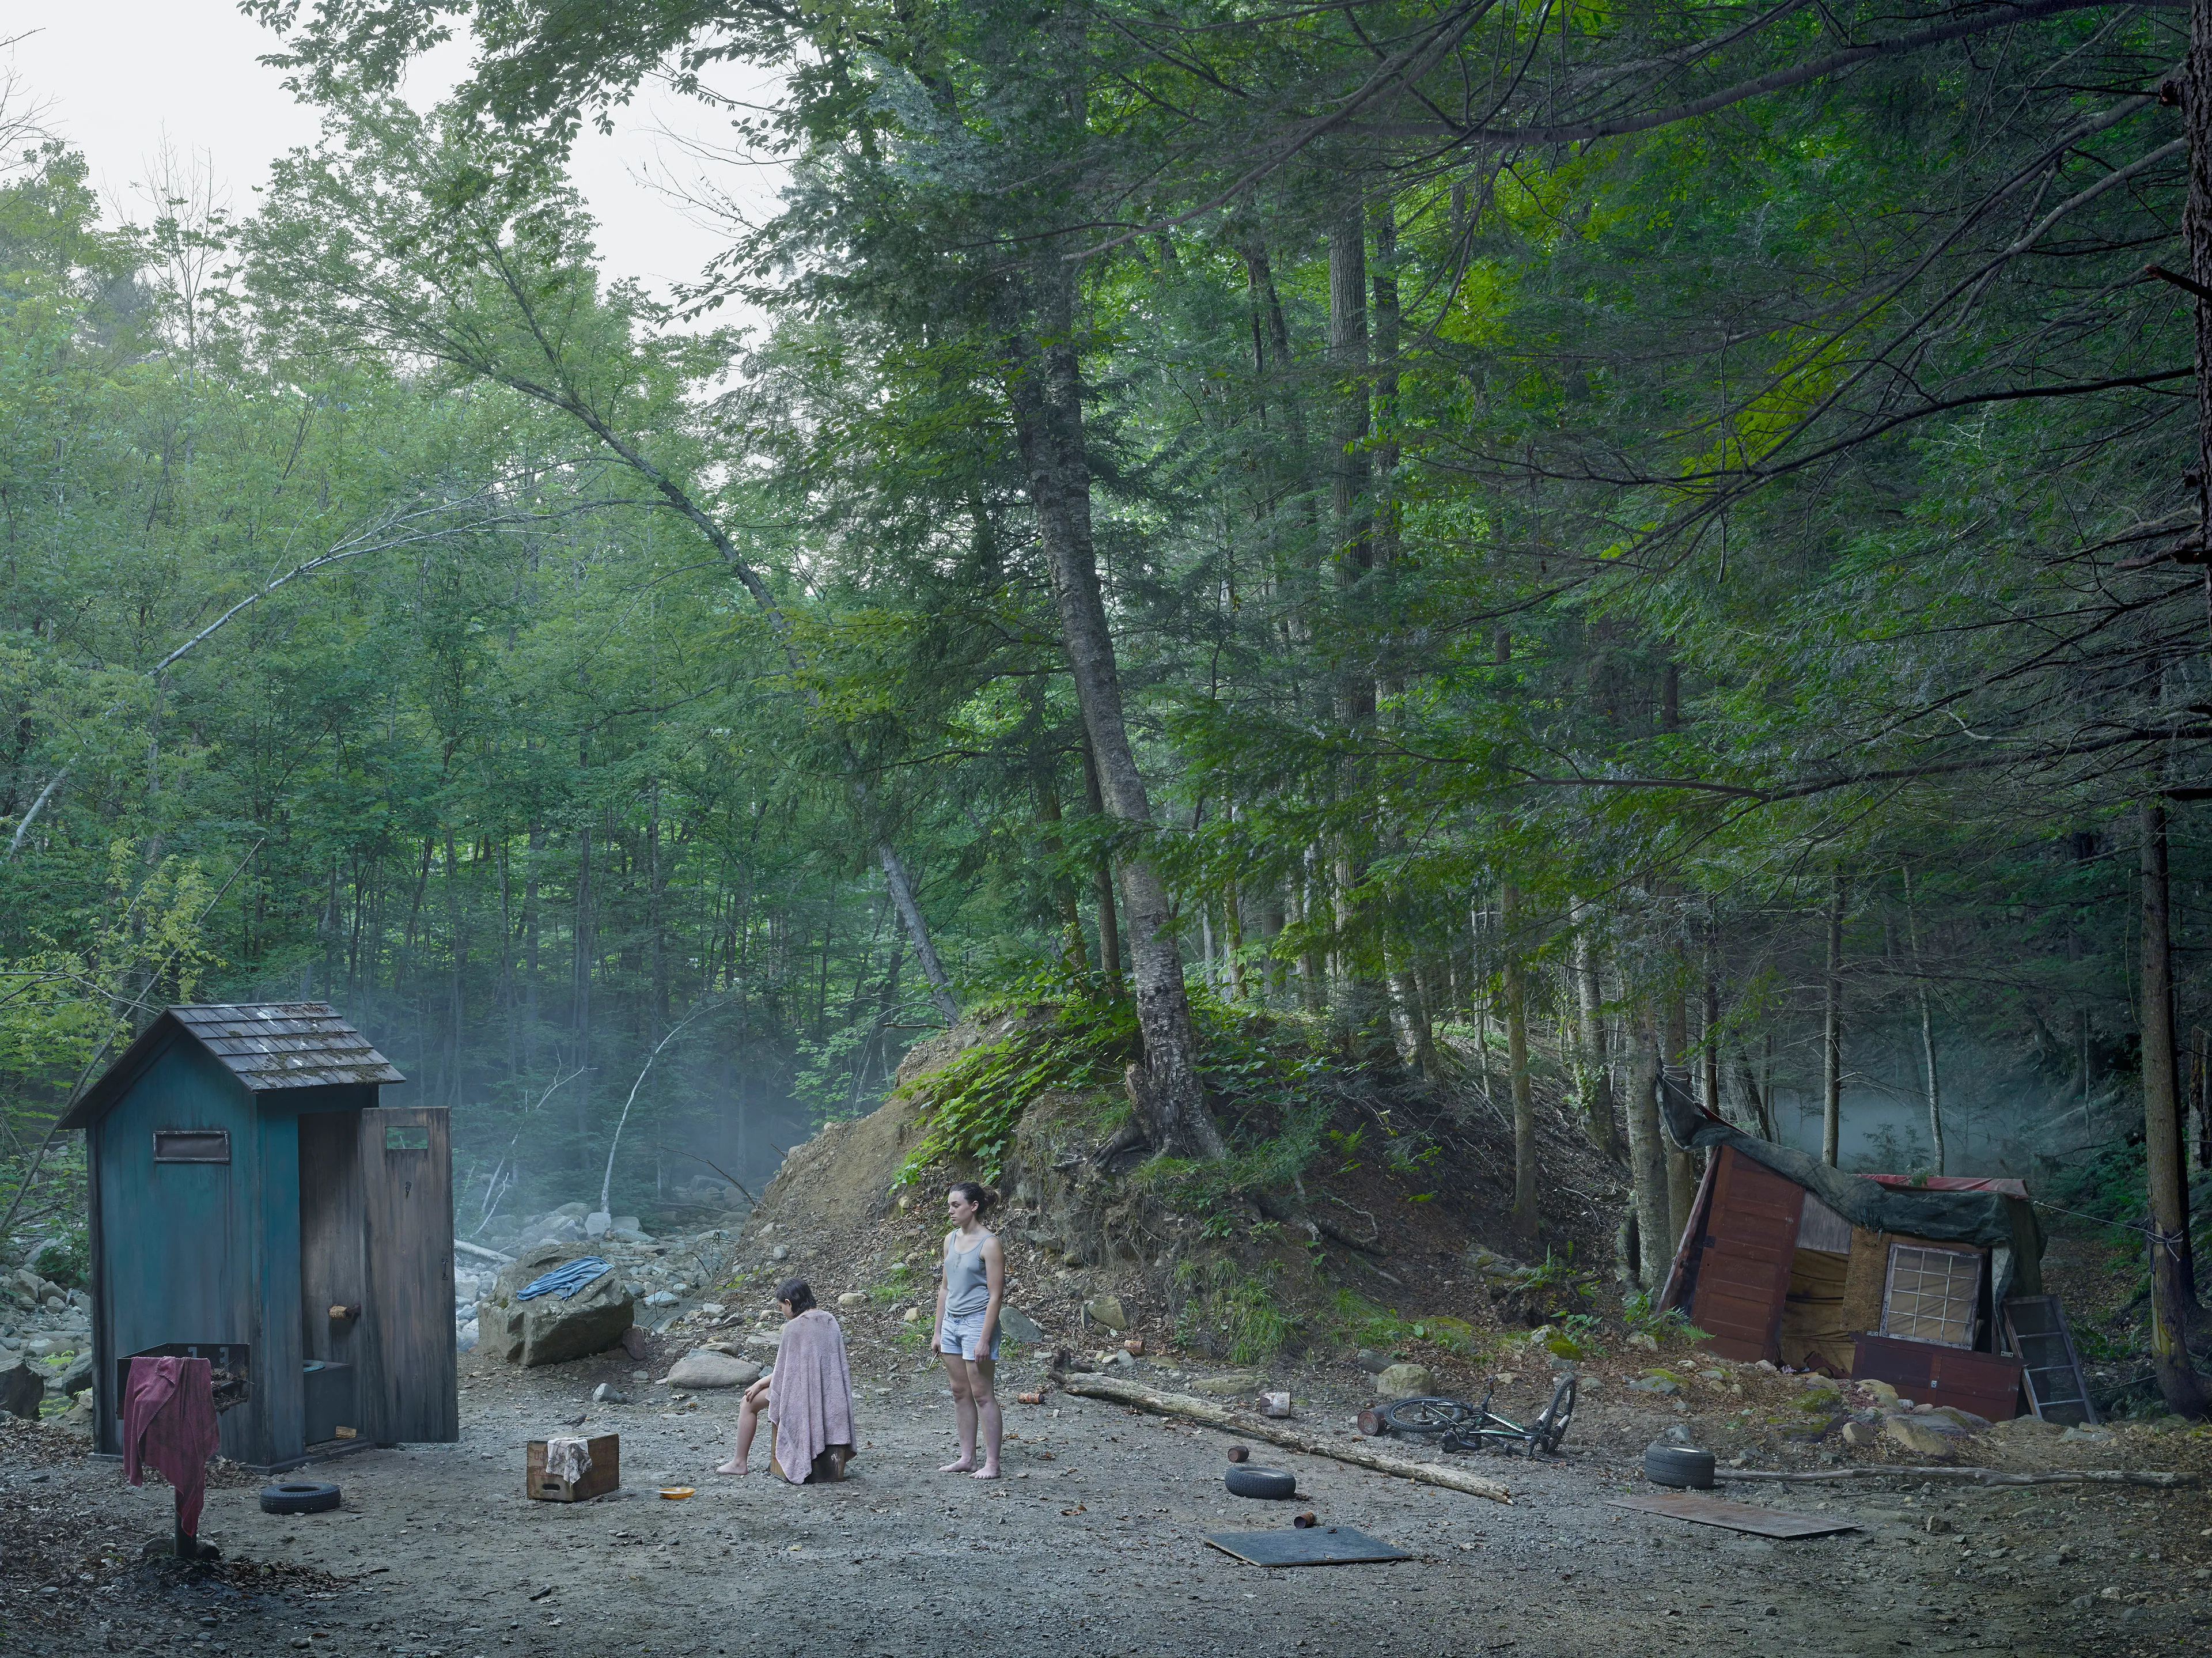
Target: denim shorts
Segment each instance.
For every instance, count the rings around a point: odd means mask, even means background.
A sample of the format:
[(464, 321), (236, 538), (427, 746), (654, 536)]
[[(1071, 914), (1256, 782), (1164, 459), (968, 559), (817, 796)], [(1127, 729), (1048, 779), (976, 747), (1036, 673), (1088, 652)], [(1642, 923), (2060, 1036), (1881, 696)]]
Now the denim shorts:
[(999, 1331), (994, 1327), (988, 1354), (980, 1352), (986, 1309), (963, 1315), (946, 1313), (939, 1332), (938, 1350), (942, 1354), (957, 1356), (971, 1360), (984, 1357), (994, 1361), (999, 1357)]

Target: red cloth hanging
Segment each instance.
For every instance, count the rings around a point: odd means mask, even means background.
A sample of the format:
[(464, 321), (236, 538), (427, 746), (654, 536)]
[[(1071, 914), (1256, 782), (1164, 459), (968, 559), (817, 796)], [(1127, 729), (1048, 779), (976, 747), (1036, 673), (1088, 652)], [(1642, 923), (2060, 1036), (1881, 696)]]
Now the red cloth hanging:
[(138, 1357), (131, 1360), (122, 1409), (126, 1481), (135, 1486), (143, 1485), (143, 1456), (175, 1487), (177, 1528), (186, 1536), (195, 1536), (204, 1499), (207, 1461), (220, 1448), (219, 1430), (213, 1404), (210, 1365), (205, 1358)]

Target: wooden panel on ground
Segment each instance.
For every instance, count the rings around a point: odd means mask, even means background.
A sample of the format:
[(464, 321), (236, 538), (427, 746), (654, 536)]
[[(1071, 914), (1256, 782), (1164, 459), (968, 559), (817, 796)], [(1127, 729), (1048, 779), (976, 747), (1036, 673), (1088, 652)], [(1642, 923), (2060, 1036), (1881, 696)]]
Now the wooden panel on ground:
[(2066, 1320), (2055, 1295), (2015, 1296), (2005, 1301), (2002, 1314), (2004, 1331), (2014, 1352), (2027, 1365), (2023, 1376), (2031, 1408), (2039, 1418), (2069, 1424), (2097, 1424), (2099, 1418), (2088, 1393)]
[(1857, 1338), (1851, 1377), (1884, 1381), (1914, 1402), (1956, 1407), (2000, 1422), (2019, 1415), (2023, 1363), (2021, 1359), (1928, 1343), (1863, 1333)]
[(375, 1328), (368, 1333), (375, 1349), (380, 1438), (390, 1442), (455, 1442), (459, 1437), (456, 1332), (454, 1324), (449, 1115), (444, 1108), (376, 1108), (360, 1112), (359, 1156), (368, 1225), (367, 1239)]
[(1719, 1154), (1691, 1308), (1691, 1321), (1711, 1337), (1706, 1345), (1721, 1356), (1741, 1361), (1778, 1360), (1778, 1342), (1805, 1189), (1724, 1146)]
[(619, 1436), (607, 1435), (590, 1437), (586, 1442), (591, 1465), (580, 1480), (571, 1482), (549, 1477), (546, 1472), (547, 1441), (527, 1441), (526, 1496), (535, 1500), (570, 1503), (587, 1501), (617, 1490), (620, 1485)]
[(1204, 1542), (1245, 1563), (1265, 1567), (1378, 1563), (1413, 1559), (1413, 1555), (1352, 1528), (1315, 1526), (1303, 1528), (1203, 1534)]
[(1686, 1492), (1610, 1499), (1607, 1505), (1780, 1540), (1790, 1540), (1827, 1535), (1858, 1529), (1854, 1521), (1821, 1519)]

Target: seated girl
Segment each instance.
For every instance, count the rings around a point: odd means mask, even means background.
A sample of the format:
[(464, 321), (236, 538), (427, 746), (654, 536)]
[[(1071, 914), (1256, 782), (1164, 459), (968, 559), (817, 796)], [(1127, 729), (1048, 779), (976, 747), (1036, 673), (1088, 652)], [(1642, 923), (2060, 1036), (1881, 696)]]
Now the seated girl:
[(840, 1471), (854, 1452), (853, 1393), (842, 1329), (835, 1317), (817, 1307), (807, 1281), (795, 1278), (781, 1284), (775, 1294), (785, 1322), (774, 1367), (747, 1389), (742, 1399), (735, 1453), (716, 1473), (744, 1476), (759, 1415), (765, 1409), (776, 1430), (772, 1468), (793, 1484), (805, 1481), (816, 1457), (827, 1449), (836, 1455)]

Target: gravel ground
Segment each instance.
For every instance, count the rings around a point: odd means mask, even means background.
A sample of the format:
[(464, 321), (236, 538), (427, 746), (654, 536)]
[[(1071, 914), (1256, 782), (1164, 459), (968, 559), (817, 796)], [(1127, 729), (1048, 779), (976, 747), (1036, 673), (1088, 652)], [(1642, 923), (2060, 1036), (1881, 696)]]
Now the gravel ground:
[[(1221, 1489), (1224, 1436), (1060, 1394), (1008, 1410), (1007, 1479), (994, 1485), (934, 1472), (952, 1447), (951, 1405), (939, 1373), (888, 1351), (862, 1363), (863, 1450), (844, 1485), (797, 1489), (757, 1473), (742, 1481), (713, 1476), (737, 1411), (730, 1395), (672, 1400), (619, 1355), (530, 1373), (466, 1358), (460, 1443), (368, 1451), (307, 1471), (343, 1485), (340, 1511), (289, 1519), (258, 1513), (252, 1476), (228, 1472), (210, 1492), (202, 1533), (228, 1554), (213, 1570), (138, 1558), (167, 1526), (168, 1492), (124, 1487), (117, 1464), (84, 1457), (79, 1437), (25, 1424), (0, 1436), (0, 1652), (385, 1653), (404, 1658), (459, 1658), (523, 1649), (553, 1655), (936, 1654), (956, 1647), (1018, 1654), (1646, 1655), (1680, 1648), (1705, 1652), (2174, 1654), (2212, 1640), (2212, 1507), (2204, 1493), (2048, 1487), (1999, 1491), (1732, 1488), (1729, 1495), (1856, 1521), (1860, 1530), (1830, 1539), (1780, 1544), (1607, 1506), (1638, 1485), (1611, 1430), (1585, 1458), (1555, 1466), (1487, 1462), (1515, 1493), (1510, 1507), (1260, 1447), (1255, 1459), (1297, 1473), (1299, 1503), (1244, 1503)], [(1304, 1506), (1413, 1552), (1405, 1564), (1267, 1571), (1202, 1544), (1205, 1531), (1279, 1527)], [(621, 1434), (625, 1491), (584, 1506), (533, 1503), (521, 1497), (523, 1442), (588, 1410), (585, 1431)], [(1307, 1425), (1335, 1430), (1350, 1394), (1317, 1382)], [(599, 1382), (612, 1381), (639, 1403), (590, 1405)], [(686, 1502), (653, 1494), (662, 1476), (698, 1487)], [(1006, 1367), (1006, 1395), (1037, 1379), (1029, 1362)], [(1140, 1365), (1137, 1379), (1178, 1386), (1166, 1368)]]

